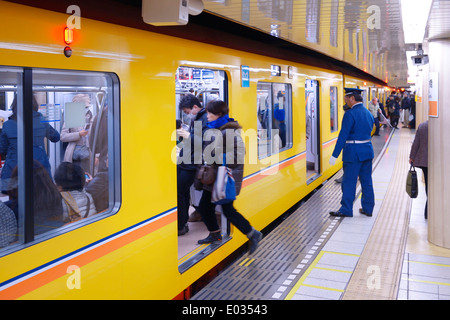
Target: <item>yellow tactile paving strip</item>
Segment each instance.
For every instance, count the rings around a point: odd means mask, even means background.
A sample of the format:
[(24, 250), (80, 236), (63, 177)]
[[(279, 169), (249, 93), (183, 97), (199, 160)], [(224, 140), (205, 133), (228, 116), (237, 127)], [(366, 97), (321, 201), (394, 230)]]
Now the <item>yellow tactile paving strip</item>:
[(411, 200), (405, 191), (406, 178), (409, 167), (410, 135), (407, 130), (400, 130), (395, 134), (400, 134), (400, 141), (393, 174), (384, 199), (368, 240), (342, 298), (344, 300), (387, 300), (396, 299), (400, 283), (401, 272), (408, 229)]

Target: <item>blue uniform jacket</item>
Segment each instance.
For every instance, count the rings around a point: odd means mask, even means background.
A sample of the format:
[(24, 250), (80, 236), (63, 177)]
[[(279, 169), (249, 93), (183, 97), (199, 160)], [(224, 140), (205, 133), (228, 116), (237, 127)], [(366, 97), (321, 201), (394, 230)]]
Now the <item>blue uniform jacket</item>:
[(374, 158), (374, 154), (373, 147), (371, 142), (359, 144), (354, 144), (346, 143), (347, 140), (371, 140), (371, 133), (373, 129), (374, 119), (370, 112), (361, 103), (356, 104), (350, 109), (345, 112), (342, 122), (341, 128), (335, 148), (332, 155), (337, 158), (343, 149), (343, 162), (352, 162), (369, 160)]

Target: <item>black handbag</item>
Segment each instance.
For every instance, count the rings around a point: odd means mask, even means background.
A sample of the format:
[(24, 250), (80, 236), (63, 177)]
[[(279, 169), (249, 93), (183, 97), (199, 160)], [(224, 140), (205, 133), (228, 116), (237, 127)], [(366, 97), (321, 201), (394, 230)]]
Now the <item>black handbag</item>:
[(417, 172), (415, 171), (415, 167), (411, 164), (407, 177), (406, 186), (406, 191), (411, 198), (417, 198), (418, 194), (418, 187)]
[(217, 172), (217, 167), (210, 165), (206, 164), (201, 166), (197, 169), (196, 175), (194, 181), (194, 188), (197, 190), (201, 190), (203, 189), (203, 185), (211, 185), (215, 183)]

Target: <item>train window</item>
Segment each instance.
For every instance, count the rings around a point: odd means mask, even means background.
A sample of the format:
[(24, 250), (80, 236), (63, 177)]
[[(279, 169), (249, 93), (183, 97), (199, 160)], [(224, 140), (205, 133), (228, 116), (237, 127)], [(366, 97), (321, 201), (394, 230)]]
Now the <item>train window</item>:
[[(363, 98), (363, 104), (365, 108), (368, 108), (368, 103), (367, 105), (368, 99), (368, 90), (364, 88), (361, 89), (363, 90), (361, 94)], [(360, 89), (362, 88), (360, 87), (359, 87)]]
[(338, 130), (338, 106), (337, 102), (338, 100), (337, 87), (333, 86), (331, 87), (330, 88), (330, 128), (331, 132), (334, 132)]
[(4, 230), (1, 222), (0, 238), (6, 233), (11, 236), (6, 240), (0, 240), (0, 247), (22, 244), (37, 240), (44, 240), (103, 218), (113, 213), (119, 200), (120, 175), (118, 165), (119, 152), (118, 111), (118, 79), (114, 74), (95, 72), (83, 72), (42, 69), (18, 68), (15, 73), (9, 68), (0, 68), (0, 115), (4, 120), (0, 140), (0, 153), (2, 157), (1, 180), (1, 195), (0, 212), (11, 210), (16, 224), (15, 233), (12, 229)]
[(292, 96), (290, 84), (276, 83), (271, 83), (259, 82), (257, 86), (257, 117), (258, 121), (257, 125), (258, 135), (258, 152), (259, 158), (263, 158), (292, 147), (292, 127), (291, 123), (292, 113)]
[(210, 101), (216, 99), (220, 99), (228, 103), (227, 88), (227, 79), (225, 71), (200, 68), (186, 67), (182, 66), (177, 69), (176, 76), (176, 95), (177, 119), (180, 119), (186, 126), (190, 126), (190, 117), (177, 108), (179, 103), (183, 95), (192, 94), (196, 96), (204, 107)]

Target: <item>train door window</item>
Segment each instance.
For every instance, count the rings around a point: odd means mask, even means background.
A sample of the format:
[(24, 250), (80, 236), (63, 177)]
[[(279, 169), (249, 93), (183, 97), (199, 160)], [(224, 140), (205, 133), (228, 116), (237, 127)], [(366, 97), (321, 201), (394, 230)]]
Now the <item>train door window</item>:
[(196, 96), (204, 108), (210, 100), (220, 99), (228, 103), (227, 78), (225, 71), (201, 68), (185, 67), (184, 66), (178, 68), (176, 72), (176, 101), (177, 119), (182, 121), (186, 126), (190, 126), (190, 116), (184, 113), (177, 108), (182, 97), (187, 94), (192, 94)]
[(292, 147), (292, 92), (290, 84), (276, 83), (271, 83), (259, 82), (257, 86), (257, 118), (258, 146), (258, 155), (260, 159), (290, 148)]
[(373, 98), (377, 98), (378, 99), (377, 93), (377, 89), (375, 88), (373, 88), (369, 91), (371, 91), (371, 95), (370, 96), (369, 101), (373, 100)]
[(315, 80), (306, 80), (305, 86), (306, 110), (306, 144), (307, 148), (306, 152), (307, 168), (307, 183), (314, 181), (319, 176), (320, 170), (320, 152), (319, 125), (320, 121), (319, 110), (319, 82)]
[[(193, 180), (195, 171), (191, 171), (184, 165), (177, 165), (177, 193), (178, 227), (178, 249), (179, 271), (184, 272), (223, 243), (230, 239), (229, 232), (229, 223), (221, 213), (221, 206), (216, 206), (216, 213), (218, 224), (222, 232), (222, 242), (199, 245), (198, 240), (206, 237), (209, 233), (205, 225), (201, 220), (196, 210), (202, 195), (202, 191), (196, 190), (193, 185)], [(190, 149), (184, 149), (184, 144), (188, 142), (184, 137), (189, 136), (188, 132), (195, 129), (191, 127), (193, 117), (179, 109), (179, 104), (185, 95), (191, 94), (197, 97), (201, 105), (200, 107), (205, 107), (209, 101), (219, 99), (228, 103), (228, 82), (226, 73), (221, 70), (215, 70), (203, 68), (195, 68), (182, 66), (177, 69), (176, 74), (176, 97), (175, 102), (177, 126), (182, 131), (177, 131), (177, 150), (179, 157), (182, 152)], [(184, 160), (190, 158), (183, 155)]]
[(337, 101), (338, 97), (337, 91), (337, 87), (334, 86), (330, 87), (330, 131), (335, 133), (338, 129), (338, 105)]
[[(18, 228), (15, 241), (20, 244), (46, 239), (99, 220), (116, 212), (120, 195), (119, 148), (118, 107), (119, 97), (117, 77), (113, 74), (97, 72), (83, 72), (24, 68), (21, 77), (23, 83), (12, 87), (9, 92), (9, 87), (2, 85), (2, 91), (6, 93), (6, 99), (3, 107), (13, 114), (3, 124), (0, 140), (0, 152), (6, 159), (1, 173), (2, 201), (14, 212)], [(8, 82), (10, 77), (0, 66), (0, 82)], [(29, 125), (30, 130), (23, 129)]]

